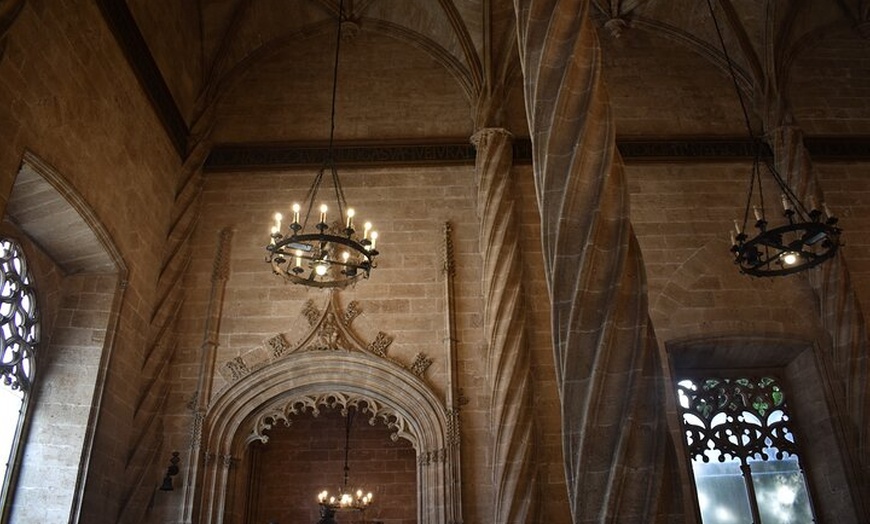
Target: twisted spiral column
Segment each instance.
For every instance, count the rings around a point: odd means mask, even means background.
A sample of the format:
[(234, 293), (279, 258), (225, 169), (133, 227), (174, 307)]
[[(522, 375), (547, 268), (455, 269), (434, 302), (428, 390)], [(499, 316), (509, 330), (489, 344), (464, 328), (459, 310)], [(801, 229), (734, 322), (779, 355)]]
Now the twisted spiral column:
[[(831, 340), (831, 351), (827, 359), (833, 372), (832, 380), (836, 406), (848, 420), (845, 432), (851, 448), (855, 450), (853, 458), (861, 471), (857, 478), (870, 479), (870, 406), (868, 382), (870, 362), (865, 319), (856, 295), (847, 266), (840, 251), (834, 258), (809, 272), (809, 281), (819, 299), (821, 321)], [(792, 188), (802, 201), (806, 202), (811, 194), (819, 204), (824, 201), (810, 157), (804, 145), (802, 131), (797, 127), (785, 125), (774, 129), (769, 138), (773, 148), (778, 171), (784, 175)]]
[(601, 71), (601, 50), (590, 17), (590, 0), (515, 0), (526, 104), (532, 141), (535, 181), (541, 217), (545, 270), (551, 298), (555, 362), (562, 409), (563, 447), (569, 501), (574, 522), (657, 522), (667, 515), (680, 520), (680, 489), (673, 489), (672, 461), (663, 411), (664, 389), (654, 338), (649, 323), (644, 271), (637, 243), (629, 223), (628, 197), (621, 160), (616, 150), (614, 128)]
[(490, 447), (492, 452), (493, 510), (494, 522), (517, 523), (536, 522), (538, 512), (536, 450), (534, 434), (532, 383), (530, 359), (524, 315), (525, 309), (522, 286), (522, 265), (518, 235), (519, 223), (510, 185), (513, 137), (507, 130), (499, 128), (484, 128), (471, 137), (477, 151), (475, 171), (478, 183), (478, 211), (481, 223), (480, 235), (483, 258), (483, 289), (485, 301), (484, 329), (488, 347), (487, 361), (490, 390)]

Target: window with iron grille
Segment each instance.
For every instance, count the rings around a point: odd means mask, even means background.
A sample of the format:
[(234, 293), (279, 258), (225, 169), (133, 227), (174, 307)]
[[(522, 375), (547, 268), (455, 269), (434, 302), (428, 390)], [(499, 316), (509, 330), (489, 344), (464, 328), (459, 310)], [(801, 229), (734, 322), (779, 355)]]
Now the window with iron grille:
[(18, 244), (8, 238), (0, 238), (0, 421), (0, 452), (2, 459), (2, 500), (5, 501), (10, 482), (10, 474), (19, 448), (18, 443), (34, 376), (34, 362), (36, 347), (39, 340), (39, 319), (36, 301), (36, 294), (24, 254)]
[(707, 376), (699, 378), (683, 378), (676, 384), (683, 431), (691, 460), (701, 517), (704, 524), (748, 523), (764, 524), (783, 523), (807, 523), (815, 521), (804, 472), (801, 465), (785, 392), (777, 378), (769, 376), (727, 378)]

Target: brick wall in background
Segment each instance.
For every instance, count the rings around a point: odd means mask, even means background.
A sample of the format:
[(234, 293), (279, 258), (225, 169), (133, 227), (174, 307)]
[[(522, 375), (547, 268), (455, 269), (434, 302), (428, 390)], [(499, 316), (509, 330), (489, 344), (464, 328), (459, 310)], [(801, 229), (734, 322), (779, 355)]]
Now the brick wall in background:
[[(316, 495), (324, 489), (334, 495), (343, 484), (343, 477), (346, 421), (339, 409), (326, 409), (316, 418), (309, 414), (295, 417), (289, 429), (281, 426), (269, 431), (270, 441), (265, 444), (254, 444), (257, 453), (251, 484), (257, 503), (252, 522), (261, 523), (289, 524), (318, 521), (319, 516)], [(374, 504), (364, 515), (364, 522), (380, 521), (386, 524), (414, 524), (417, 520), (416, 475), (416, 455), (411, 443), (401, 438), (394, 442), (390, 438), (391, 431), (379, 421), (372, 427), (365, 413), (357, 413), (351, 409), (352, 419), (350, 440), (348, 488), (363, 488), (374, 495)], [(336, 519), (343, 523), (363, 522), (363, 516), (357, 512), (341, 512)]]

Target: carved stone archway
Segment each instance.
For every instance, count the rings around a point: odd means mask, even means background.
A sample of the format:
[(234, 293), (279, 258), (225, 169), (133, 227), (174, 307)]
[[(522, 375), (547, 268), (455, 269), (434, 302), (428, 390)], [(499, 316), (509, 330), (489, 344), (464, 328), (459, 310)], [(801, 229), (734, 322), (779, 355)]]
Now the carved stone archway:
[[(421, 524), (461, 523), (458, 492), (454, 479), (459, 469), (455, 428), (449, 424), (444, 402), (423, 379), (420, 373), (363, 346), (344, 323), (329, 320), (342, 317), (333, 300), (328, 308), (320, 316), (321, 322), (312, 322), (312, 333), (292, 351), (278, 351), (274, 359), (251, 371), (244, 365), (244, 372), (236, 374), (234, 382), (217, 394), (203, 422), (201, 469), (195, 485), (195, 522), (240, 522), (243, 496), (244, 468), (238, 467), (249, 443), (267, 438), (266, 433), (272, 424), (286, 420), (297, 412), (335, 404), (344, 406), (365, 404), (367, 416), (379, 418), (394, 430), (394, 438), (405, 438), (412, 443), (417, 455), (417, 521)], [(323, 321), (341, 332), (331, 339), (339, 344), (323, 345)]]

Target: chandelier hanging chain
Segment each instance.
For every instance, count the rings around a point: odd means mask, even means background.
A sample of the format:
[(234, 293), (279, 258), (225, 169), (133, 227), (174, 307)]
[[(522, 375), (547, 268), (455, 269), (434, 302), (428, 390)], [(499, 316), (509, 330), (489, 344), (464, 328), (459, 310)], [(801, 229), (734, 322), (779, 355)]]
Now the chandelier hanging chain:
[(714, 13), (714, 9), (712, 4), (712, 0), (706, 0), (711, 17), (713, 21), (717, 36), (727, 63), (732, 82), (740, 103), (745, 124), (748, 132), (751, 137), (755, 136), (752, 128), (748, 110), (741, 90), (738, 83), (736, 71), (727, 49), (718, 21)]
[[(342, 27), (344, 20), (344, 13), (343, 8), (344, 0), (340, 0), (339, 5), (338, 22), (336, 34), (335, 54), (333, 68), (333, 80), (331, 100), (330, 130), (327, 154), (327, 161), (331, 174), (335, 196), (339, 209), (339, 217), (344, 217), (344, 210), (346, 203), (343, 191), (339, 181), (334, 156), (334, 141), (336, 114), (338, 78), (339, 68), (339, 60), (342, 36)], [(320, 174), (322, 178), (322, 169)]]
[(344, 463), (344, 488), (346, 489), (348, 485), (349, 479), (349, 446), (351, 426), (352, 422), (353, 414), (349, 409), (346, 419), (345, 444)]
[(319, 524), (334, 524), (333, 518), (337, 510), (349, 510), (364, 511), (369, 508), (373, 500), (372, 492), (365, 493), (361, 488), (357, 487), (355, 491), (349, 488), (349, 473), (350, 433), (356, 410), (349, 409), (345, 410), (345, 432), (344, 453), (343, 484), (336, 495), (332, 495), (326, 490), (321, 491), (316, 497), (321, 508), (321, 518)]
[(761, 160), (762, 149), (761, 140), (756, 138), (749, 114), (748, 108), (738, 81), (736, 69), (728, 51), (718, 19), (715, 15), (712, 0), (706, 0), (708, 8), (728, 69), (732, 84), (740, 104), (743, 119), (754, 150), (754, 159), (753, 172), (751, 178), (743, 220), (743, 231), (749, 221), (749, 213), (756, 180), (757, 179), (761, 203), (762, 219), (766, 219), (763, 215), (764, 211), (763, 186), (761, 182), (759, 164)]

